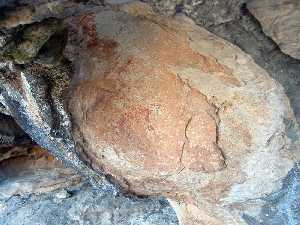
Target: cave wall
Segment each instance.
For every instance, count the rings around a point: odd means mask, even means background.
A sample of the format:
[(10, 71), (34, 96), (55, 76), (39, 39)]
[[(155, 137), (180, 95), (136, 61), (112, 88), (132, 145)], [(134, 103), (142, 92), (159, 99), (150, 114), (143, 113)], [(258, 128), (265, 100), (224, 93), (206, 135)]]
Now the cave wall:
[[(0, 115), (1, 124), (0, 129), (1, 144), (8, 145), (21, 145), (33, 143), (28, 135), (37, 143), (46, 148), (66, 165), (72, 168), (96, 186), (101, 186), (102, 192), (116, 193), (115, 186), (106, 181), (105, 175), (96, 173), (77, 156), (71, 133), (71, 126), (69, 114), (63, 101), (64, 91), (69, 85), (74, 67), (70, 69), (70, 60), (76, 56), (76, 49), (69, 49), (69, 60), (61, 53), (68, 39), (72, 39), (63, 22), (65, 18), (76, 15), (98, 12), (128, 1), (64, 1), (58, 0), (50, 3), (46, 0), (32, 1), (0, 1), (1, 30), (0, 34), (1, 58), (0, 111), (8, 115)], [(281, 84), (288, 98), (297, 122), (293, 120), (286, 120), (286, 135), (295, 142), (299, 141), (298, 124), (300, 120), (300, 81), (299, 40), (296, 39), (299, 26), (299, 3), (295, 1), (282, 1), (279, 6), (275, 1), (243, 1), (231, 0), (225, 1), (215, 0), (211, 1), (177, 0), (158, 1), (146, 0), (158, 14), (170, 17), (185, 14), (198, 25), (237, 46), (252, 57), (255, 63), (267, 71), (270, 76)], [(297, 162), (282, 182), (282, 186), (278, 191), (269, 194), (257, 200), (262, 206), (260, 212), (251, 212), (251, 204), (242, 216), (245, 222), (252, 225), (285, 224), (298, 224), (300, 220), (299, 215), (298, 197), (299, 177), (299, 166)], [(49, 204), (48, 198), (53, 198), (48, 194), (34, 198), (25, 197), (26, 204), (33, 208), (38, 204), (43, 206)], [(2, 211), (4, 216), (3, 224), (11, 224), (11, 218), (7, 216), (19, 203), (21, 197), (14, 197), (10, 200), (6, 211)], [(171, 211), (162, 211), (163, 218), (156, 220), (156, 224), (162, 224), (162, 220), (167, 220), (164, 216), (169, 215), (169, 224), (175, 223)], [(78, 199), (82, 195), (87, 196), (96, 194), (88, 189), (79, 188)], [(148, 202), (141, 206), (133, 206), (144, 210), (137, 218), (147, 211)], [(20, 215), (27, 214), (28, 220), (35, 220), (30, 213), (19, 211)], [(64, 203), (59, 207), (68, 207), (72, 198)], [(16, 125), (11, 116), (18, 122), (27, 135)], [(112, 196), (105, 198), (115, 202)], [(127, 215), (128, 220), (123, 224), (129, 224), (130, 219)], [(91, 220), (91, 224), (96, 223), (96, 219)], [(67, 222), (72, 219), (63, 217)], [(131, 203), (135, 200), (125, 199)], [(84, 147), (76, 146), (77, 150)], [(55, 213), (56, 207), (51, 208)], [(118, 202), (123, 205), (123, 200)]]

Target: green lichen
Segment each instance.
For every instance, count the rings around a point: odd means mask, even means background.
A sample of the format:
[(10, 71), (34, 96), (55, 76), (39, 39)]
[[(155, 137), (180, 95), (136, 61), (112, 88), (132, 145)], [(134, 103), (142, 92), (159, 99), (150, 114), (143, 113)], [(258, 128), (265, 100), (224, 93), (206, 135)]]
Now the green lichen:
[(27, 62), (31, 59), (29, 55), (28, 57), (28, 54), (20, 49), (12, 49), (10, 53), (7, 54), (12, 57), (17, 63), (22, 64)]
[(20, 35), (13, 42), (6, 51), (4, 55), (10, 56), (16, 63), (20, 64), (24, 64), (29, 63), (32, 59), (36, 57), (40, 50), (55, 33), (59, 32), (64, 28), (61, 22), (57, 20), (48, 20), (40, 23), (33, 24), (24, 28), (20, 33)]

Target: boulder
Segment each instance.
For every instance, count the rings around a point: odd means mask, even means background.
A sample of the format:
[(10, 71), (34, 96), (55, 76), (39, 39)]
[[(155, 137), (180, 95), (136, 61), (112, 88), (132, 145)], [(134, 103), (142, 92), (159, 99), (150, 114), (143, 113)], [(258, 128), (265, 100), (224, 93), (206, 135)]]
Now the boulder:
[(300, 34), (299, 36), (300, 28), (300, 5), (298, 0), (283, 0), (279, 1), (275, 0), (252, 0), (248, 2), (247, 6), (250, 11), (260, 22), (265, 33), (275, 41), (283, 52), (295, 58), (300, 59)]
[[(71, 79), (68, 99), (68, 109), (72, 116), (73, 132), (77, 146), (83, 146), (78, 153), (94, 170), (108, 174), (126, 190), (141, 195), (163, 195), (169, 198), (177, 213), (181, 224), (246, 224), (241, 215), (243, 211), (259, 211), (261, 205), (259, 201), (252, 201), (280, 189), (282, 180), (297, 160), (299, 147), (298, 143), (286, 134), (287, 124), (296, 122), (288, 100), (281, 85), (274, 80), (247, 55), (238, 48), (197, 26), (187, 17), (179, 15), (172, 19), (155, 15), (147, 5), (139, 2), (122, 6), (117, 10), (106, 10), (102, 12), (75, 17), (69, 20), (71, 34), (65, 53), (75, 65), (75, 73)], [(295, 132), (299, 133), (298, 126)]]

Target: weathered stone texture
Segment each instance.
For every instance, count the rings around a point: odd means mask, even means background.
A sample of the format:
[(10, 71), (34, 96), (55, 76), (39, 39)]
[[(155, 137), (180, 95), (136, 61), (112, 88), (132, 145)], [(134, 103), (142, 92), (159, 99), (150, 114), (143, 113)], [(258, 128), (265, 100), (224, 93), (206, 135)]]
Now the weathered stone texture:
[(240, 9), (247, 0), (144, 0), (150, 3), (157, 12), (164, 15), (170, 16), (180, 12), (184, 13), (191, 18), (198, 24), (205, 27), (217, 25), (225, 23), (230, 21), (235, 20), (240, 18)]
[(265, 33), (273, 39), (278, 45), (283, 52), (295, 58), (300, 59), (300, 2), (297, 0), (280, 0), (282, 1), (274, 0), (252, 0), (247, 3), (248, 8), (254, 16), (258, 19), (262, 26)]
[(84, 185), (67, 189), (71, 196), (67, 198), (63, 199), (57, 197), (61, 191), (57, 191), (49, 193), (45, 193), (40, 195), (14, 196), (5, 202), (0, 202), (0, 224), (3, 225), (54, 225), (60, 224), (69, 225), (149, 225), (178, 225), (176, 215), (172, 209), (165, 200), (161, 198), (147, 199), (138, 199), (133, 197), (119, 196), (114, 197), (104, 192), (98, 192), (89, 185), (85, 184)]
[(1, 158), (0, 165), (0, 200), (4, 201), (14, 196), (20, 196), (45, 193), (59, 189), (73, 186), (81, 182), (82, 178), (72, 170), (63, 166), (59, 161), (54, 160), (53, 156), (46, 151), (36, 146), (21, 146), (17, 148), (10, 149), (11, 154)]
[[(47, 148), (57, 157), (79, 171), (95, 185), (103, 189), (97, 193), (111, 192), (123, 196), (106, 179), (122, 185), (125, 190), (142, 195), (163, 195), (169, 197), (172, 205), (177, 212), (181, 224), (281, 224), (295, 224), (298, 218), (297, 209), (297, 186), (299, 182), (299, 164), (294, 164), (299, 158), (299, 129), (296, 119), (300, 122), (299, 85), (300, 61), (283, 54), (275, 43), (263, 33), (254, 17), (247, 11), (246, 6), (259, 19), (266, 33), (276, 41), (281, 49), (286, 52), (280, 41), (292, 43), (292, 36), (284, 37), (281, 32), (292, 32), (296, 26), (282, 26), (282, 21), (292, 24), (297, 23), (297, 5), (292, 1), (282, 1), (283, 7), (268, 7), (275, 1), (200, 0), (184, 0), (150, 1), (156, 12), (172, 17), (168, 18), (155, 15), (148, 6), (142, 4), (120, 5), (131, 0), (106, 0), (115, 11), (103, 6), (103, 1), (34, 0), (0, 2), (1, 9), (0, 32), (1, 59), (0, 68), (0, 112), (12, 116), (35, 141)], [(2, 182), (2, 197), (9, 198), (19, 194), (38, 193), (51, 190), (73, 183), (73, 175), (66, 173), (62, 175), (56, 170), (28, 171), (16, 179)], [(7, 166), (6, 174), (31, 151), (27, 145), (0, 149), (0, 161)], [(0, 124), (0, 138), (5, 145), (27, 140), (11, 123)], [(250, 57), (235, 47), (198, 27), (186, 17), (175, 13), (184, 13), (200, 25), (235, 44), (251, 55), (255, 62), (266, 70), (269, 74), (257, 66)], [(53, 198), (60, 202), (70, 197), (70, 193), (62, 189)], [(91, 213), (91, 221), (83, 215), (76, 217), (76, 222), (89, 221), (92, 225), (99, 217)], [(119, 217), (108, 216), (111, 220), (102, 219), (104, 224), (120, 224)], [(91, 191), (80, 189), (78, 199), (84, 199), (82, 204), (86, 206), (84, 194), (90, 195)], [(29, 202), (33, 199), (25, 197), (28, 203), (39, 207), (50, 202)], [(272, 29), (282, 40), (277, 39), (268, 33), (267, 28)], [(21, 210), (29, 218), (44, 223), (43, 219), (37, 218)], [(263, 16), (267, 16), (266, 22), (276, 24), (276, 28), (264, 24)], [(64, 96), (70, 80), (72, 85), (68, 96)], [(141, 220), (135, 218), (127, 220), (138, 224), (142, 224)], [(75, 71), (74, 75), (69, 63), (65, 56), (72, 61)], [(50, 208), (49, 213), (57, 213), (57, 208)], [(68, 36), (68, 45), (66, 51), (62, 53)], [(68, 223), (74, 224), (73, 218), (67, 218)], [(7, 218), (5, 222), (11, 223), (8, 210)], [(64, 97), (70, 108), (64, 107)], [(12, 202), (10, 210), (14, 210), (16, 205)], [(82, 206), (78, 202), (73, 209)], [(92, 167), (95, 171), (90, 170), (85, 163)], [(69, 111), (74, 123), (70, 122)], [(70, 207), (71, 201), (63, 207)], [(17, 167), (22, 172), (25, 167)], [(58, 221), (54, 219), (50, 222), (54, 224)], [(281, 16), (284, 11), (289, 15)], [(21, 158), (7, 160), (11, 157)]]
[(0, 148), (0, 225), (31, 225), (35, 224), (44, 225), (55, 225), (59, 224), (74, 225), (80, 225), (84, 224), (95, 225), (178, 225), (176, 215), (164, 198), (145, 198), (141, 199), (133, 196), (125, 196), (121, 194), (114, 196), (107, 192), (94, 189), (88, 184), (84, 183), (84, 179), (73, 170), (65, 167), (51, 155), (46, 151), (37, 146), (24, 145), (6, 149), (6, 154), (1, 154), (3, 148)]
[(69, 107), (77, 133), (77, 142), (84, 147), (85, 151), (80, 153), (93, 168), (112, 175), (128, 190), (141, 194), (162, 194), (176, 201), (186, 200), (181, 223), (189, 223), (191, 217), (196, 221), (205, 223), (211, 220), (215, 223), (232, 224), (236, 220), (243, 221), (238, 215), (239, 207), (254, 198), (259, 198), (280, 188), (281, 184), (279, 180), (286, 175), (296, 161), (291, 140), (286, 133), (286, 120), (296, 121), (282, 87), (276, 82), (249, 57), (237, 48), (198, 27), (186, 17), (180, 16), (173, 19), (164, 18), (153, 14), (150, 9), (140, 4), (126, 5), (120, 12), (106, 11), (97, 14), (74, 18), (70, 23), (80, 43), (73, 37), (67, 49), (74, 50), (74, 44), (80, 46), (77, 60), (72, 57), (77, 69), (71, 83)]

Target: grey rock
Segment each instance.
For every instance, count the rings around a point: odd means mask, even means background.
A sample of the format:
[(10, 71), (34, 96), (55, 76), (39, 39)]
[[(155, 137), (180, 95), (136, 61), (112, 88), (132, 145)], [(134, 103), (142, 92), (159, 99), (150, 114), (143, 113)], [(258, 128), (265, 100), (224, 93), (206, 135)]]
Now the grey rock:
[(75, 224), (104, 225), (178, 225), (178, 223), (175, 213), (166, 200), (162, 198), (139, 198), (129, 195), (120, 194), (114, 195), (104, 190), (92, 188), (90, 184), (85, 183), (81, 177), (73, 170), (69, 168), (65, 168), (59, 161), (55, 160), (44, 150), (36, 146), (32, 146), (31, 151), (24, 147), (25, 155), (17, 155), (0, 162), (0, 225), (12, 225), (16, 224), (29, 225), (51, 225), (62, 224), (71, 225)]
[[(75, 185), (81, 181), (81, 177), (76, 174), (69, 169), (57, 168), (52, 168), (51, 170), (47, 169), (26, 170), (22, 172), (20, 176), (11, 178), (11, 177), (1, 180), (0, 189), (0, 200), (6, 200), (12, 197), (17, 195), (36, 194), (47, 193), (47, 192)], [(62, 194), (60, 198), (63, 198)]]
[(36, 57), (40, 50), (51, 37), (57, 33), (62, 31), (63, 27), (60, 21), (51, 19), (53, 20), (48, 20), (44, 22), (31, 25), (22, 30), (22, 37), (17, 39), (10, 43), (10, 45), (4, 54), (10, 56), (19, 64), (24, 64), (29, 62), (35, 57)]
[(51, 191), (76, 185), (82, 181), (82, 178), (73, 170), (69, 168), (65, 168), (59, 161), (53, 159), (53, 157), (46, 151), (35, 145), (24, 145), (22, 146), (16, 146), (9, 148), (4, 148), (4, 153), (2, 154), (3, 148), (0, 148), (0, 199), (5, 200), (17, 195), (22, 195), (46, 193)]
[(153, 6), (155, 10), (161, 14), (168, 15), (168, 16), (173, 15), (177, 12), (182, 12), (190, 17), (198, 24), (204, 26), (211, 26), (220, 24), (235, 20), (240, 17), (240, 7), (248, 0), (166, 0), (145, 0)]
[[(24, 129), (25, 132), (30, 134), (34, 141), (48, 150), (56, 157), (64, 162), (68, 167), (72, 167), (78, 171), (92, 183), (98, 187), (110, 191), (116, 192), (115, 187), (108, 182), (103, 174), (99, 174), (92, 170), (82, 162), (76, 154), (73, 140), (70, 133), (71, 125), (69, 117), (65, 109), (62, 100), (62, 95), (68, 84), (68, 68), (62, 65), (49, 68), (33, 64), (27, 66), (25, 70), (20, 70), (12, 66), (6, 66), (0, 75), (0, 83), (2, 99), (4, 100), (3, 104), (7, 107), (20, 126)], [(52, 84), (54, 86), (48, 86)]]
[(0, 24), (0, 28), (5, 29), (10, 29), (15, 28), (21, 25), (31, 24), (36, 22), (40, 22), (47, 18), (65, 18), (65, 17), (84, 12), (98, 11), (103, 9), (103, 1), (80, 1), (58, 0), (51, 1), (47, 0), (37, 0), (33, 1), (27, 0), (21, 0), (17, 1), (9, 1), (5, 4), (2, 4), (2, 6), (7, 6), (1, 11)]
[(250, 215), (246, 213), (243, 216), (245, 221), (250, 225), (300, 225), (300, 204), (299, 206), (300, 198), (300, 167), (299, 162), (289, 173), (287, 177), (283, 180), (283, 184), (282, 189), (277, 192), (267, 196), (263, 199), (265, 203), (260, 213), (256, 216)]
[(167, 16), (171, 16), (175, 14), (176, 12), (177, 7), (182, 4), (182, 0), (150, 0), (148, 1), (159, 14), (162, 14)]
[(110, 195), (105, 192), (100, 192), (91, 188), (91, 186), (85, 184), (77, 188), (70, 188), (68, 191), (73, 195), (70, 197), (58, 202), (55, 199), (58, 192), (52, 192), (40, 195), (15, 196), (4, 202), (0, 202), (0, 224), (5, 225), (55, 225), (59, 224), (70, 225), (155, 225), (177, 225), (178, 222), (174, 211), (164, 199), (160, 198), (139, 198), (120, 195), (121, 196), (114, 196)]
[(71, 195), (67, 190), (63, 189), (61, 190), (60, 191), (56, 193), (55, 197), (59, 199), (65, 199), (71, 197)]
[(241, 5), (247, 1), (245, 0), (225, 0), (227, 1), (221, 0), (185, 0), (183, 6), (183, 11), (190, 17), (198, 24), (204, 26), (209, 26), (216, 25), (228, 22), (240, 18), (240, 9)]
[(300, 2), (297, 0), (283, 0), (279, 1), (277, 0), (251, 0), (247, 5), (252, 14), (259, 20), (265, 33), (275, 41), (283, 52), (295, 58), (300, 59)]

